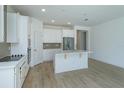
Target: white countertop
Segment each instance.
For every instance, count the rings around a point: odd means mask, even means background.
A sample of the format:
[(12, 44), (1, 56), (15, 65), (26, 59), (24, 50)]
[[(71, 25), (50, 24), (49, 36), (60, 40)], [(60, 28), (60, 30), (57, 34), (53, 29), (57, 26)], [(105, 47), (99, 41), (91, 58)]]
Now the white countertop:
[(78, 53), (82, 52), (86, 52), (91, 53), (91, 51), (85, 50), (63, 50), (60, 52), (55, 54), (67, 53), (77, 53), (80, 52)]
[(23, 56), (20, 60), (16, 61), (3, 62), (0, 62), (0, 69), (7, 69), (14, 68), (18, 65), (16, 64), (20, 64), (18, 63), (23, 60), (26, 56)]

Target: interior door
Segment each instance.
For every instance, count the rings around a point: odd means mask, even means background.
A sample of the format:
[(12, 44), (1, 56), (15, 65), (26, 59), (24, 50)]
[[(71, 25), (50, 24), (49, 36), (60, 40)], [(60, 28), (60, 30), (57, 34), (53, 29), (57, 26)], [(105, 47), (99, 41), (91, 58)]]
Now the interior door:
[(41, 33), (41, 29), (42, 31), (41, 27), (41, 23), (36, 20), (32, 20), (31, 34), (32, 38), (31, 36), (31, 49), (32, 47), (31, 52), (31, 65), (36, 65), (42, 62), (42, 43), (41, 36), (42, 38)]
[(39, 51), (40, 53), (39, 49), (40, 51), (39, 46), (39, 35), (38, 31), (34, 31), (34, 35), (33, 33), (34, 37), (34, 42), (33, 46), (34, 44), (33, 51), (34, 61), (34, 65), (41, 63), (40, 62), (40, 56), (38, 55), (40, 55)]
[(87, 50), (87, 31), (77, 31), (77, 49), (80, 50)]

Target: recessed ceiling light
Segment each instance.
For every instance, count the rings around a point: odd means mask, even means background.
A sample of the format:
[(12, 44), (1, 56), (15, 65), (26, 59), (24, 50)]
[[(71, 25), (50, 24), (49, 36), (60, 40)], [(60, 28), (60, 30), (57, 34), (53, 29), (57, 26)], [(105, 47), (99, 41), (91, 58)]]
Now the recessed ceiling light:
[(72, 22), (67, 22), (68, 25), (72, 24), (70, 23)]
[(42, 12), (45, 12), (46, 10), (47, 9), (42, 9)]
[(56, 21), (52, 19), (51, 22), (54, 23)]

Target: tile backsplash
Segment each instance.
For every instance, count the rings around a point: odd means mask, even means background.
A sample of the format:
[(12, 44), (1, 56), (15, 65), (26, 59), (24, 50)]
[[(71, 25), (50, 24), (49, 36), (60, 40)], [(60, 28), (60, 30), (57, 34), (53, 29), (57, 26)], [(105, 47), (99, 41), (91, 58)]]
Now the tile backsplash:
[(10, 54), (10, 49), (9, 51), (10, 44), (4, 43), (0, 43), (0, 58), (7, 56), (11, 55)]
[(43, 49), (60, 49), (61, 47), (61, 43), (43, 43)]

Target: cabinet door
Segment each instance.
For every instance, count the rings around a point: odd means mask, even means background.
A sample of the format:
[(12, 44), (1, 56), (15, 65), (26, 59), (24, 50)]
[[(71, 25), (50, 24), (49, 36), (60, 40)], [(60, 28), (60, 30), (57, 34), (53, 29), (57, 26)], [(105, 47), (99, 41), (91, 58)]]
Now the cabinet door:
[(7, 13), (7, 42), (10, 43), (17, 43), (18, 42), (17, 33), (17, 14), (15, 13)]
[(45, 43), (61, 43), (62, 41), (62, 31), (59, 29), (44, 29), (43, 36), (44, 34), (43, 41)]
[(74, 37), (74, 30), (63, 30), (63, 37)]
[(4, 6), (0, 5), (0, 42), (3, 42), (4, 40)]
[(20, 67), (18, 65), (15, 69), (15, 87), (17, 88), (21, 88), (21, 87), (20, 74)]
[(0, 88), (14, 88), (15, 87), (14, 84), (14, 69), (12, 68), (6, 68), (4, 69), (0, 69)]
[(80, 58), (80, 61), (83, 66), (83, 68), (88, 68), (88, 52), (83, 52), (83, 55), (82, 57), (83, 63)]
[(20, 79), (21, 83), (20, 81), (21, 86), (21, 88), (27, 75), (29, 69), (29, 65), (27, 64), (27, 60), (24, 60), (24, 61), (21, 67), (19, 68), (21, 68), (20, 71), (21, 71), (20, 74)]
[(16, 65), (15, 72), (15, 87), (18, 88), (22, 87), (24, 81), (27, 75), (29, 68), (29, 66), (27, 62), (27, 58), (25, 57), (22, 61), (21, 60), (17, 66)]

